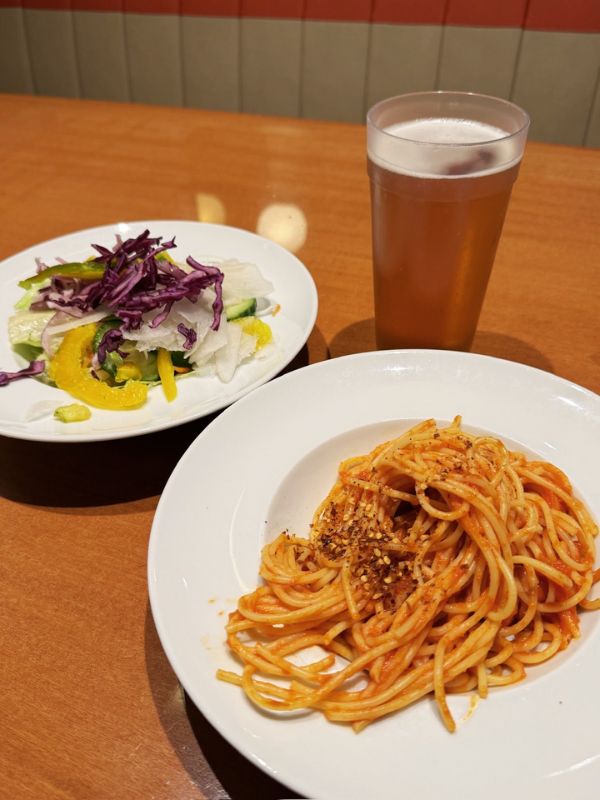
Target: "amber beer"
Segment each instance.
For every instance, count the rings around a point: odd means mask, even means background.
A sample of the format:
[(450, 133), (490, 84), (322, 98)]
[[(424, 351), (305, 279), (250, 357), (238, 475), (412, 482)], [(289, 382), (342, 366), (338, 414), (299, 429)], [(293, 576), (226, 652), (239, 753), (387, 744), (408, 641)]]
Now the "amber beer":
[(376, 342), (379, 348), (422, 347), (464, 350), (471, 347), (513, 184), (517, 176), (529, 122), (526, 113), (506, 101), (471, 94), (436, 92), (408, 95), (381, 102), (368, 113), (368, 168), (371, 184)]

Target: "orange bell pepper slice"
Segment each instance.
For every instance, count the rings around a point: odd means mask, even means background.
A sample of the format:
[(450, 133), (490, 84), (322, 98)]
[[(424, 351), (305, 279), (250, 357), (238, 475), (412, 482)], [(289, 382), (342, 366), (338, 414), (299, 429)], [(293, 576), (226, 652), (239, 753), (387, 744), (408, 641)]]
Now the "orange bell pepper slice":
[(144, 404), (147, 398), (148, 385), (135, 380), (130, 380), (122, 387), (113, 387), (93, 377), (89, 369), (91, 358), (93, 340), (97, 327), (94, 322), (71, 330), (65, 334), (57, 352), (50, 363), (49, 374), (59, 388), (65, 390), (74, 397), (94, 407), (111, 410), (126, 410), (136, 408)]

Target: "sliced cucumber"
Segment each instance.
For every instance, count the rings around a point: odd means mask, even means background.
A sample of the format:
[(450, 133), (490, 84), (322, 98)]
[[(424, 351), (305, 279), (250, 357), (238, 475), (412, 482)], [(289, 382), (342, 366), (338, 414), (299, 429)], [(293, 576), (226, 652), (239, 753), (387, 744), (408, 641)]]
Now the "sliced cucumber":
[(179, 367), (193, 369), (192, 365), (187, 358), (185, 352), (181, 351), (172, 351), (171, 356), (172, 362), (174, 366)]
[(249, 298), (228, 306), (225, 309), (226, 317), (228, 321), (248, 316), (253, 316), (256, 310), (257, 302), (255, 298)]
[(57, 407), (54, 412), (54, 417), (60, 421), (66, 423), (85, 421), (91, 417), (91, 412), (89, 408), (81, 404), (77, 404), (73, 404)]

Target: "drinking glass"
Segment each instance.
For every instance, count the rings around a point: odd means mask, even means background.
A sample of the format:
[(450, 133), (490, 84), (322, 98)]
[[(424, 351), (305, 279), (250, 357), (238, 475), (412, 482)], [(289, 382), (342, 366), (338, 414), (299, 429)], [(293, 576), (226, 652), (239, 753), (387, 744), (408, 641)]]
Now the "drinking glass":
[(383, 100), (370, 109), (367, 116), (367, 143), (371, 198), (376, 341), (380, 349), (416, 347), (467, 350), (472, 344), (513, 184), (517, 178), (530, 120), (525, 111), (506, 100), (472, 93), (439, 91), (409, 94)]

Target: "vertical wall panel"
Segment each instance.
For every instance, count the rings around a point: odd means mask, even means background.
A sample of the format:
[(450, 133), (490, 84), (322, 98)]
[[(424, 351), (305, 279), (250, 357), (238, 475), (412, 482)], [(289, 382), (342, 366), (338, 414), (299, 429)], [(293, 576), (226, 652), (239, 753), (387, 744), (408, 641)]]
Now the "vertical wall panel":
[(239, 30), (241, 21), (236, 17), (221, 18), (217, 17), (182, 16), (181, 24), (183, 75), (185, 104), (192, 107), (232, 111), (237, 111), (240, 107)]
[(303, 71), (302, 78), (302, 116), (312, 118), (356, 122), (362, 122), (364, 118), (365, 85), (369, 32), (369, 24), (357, 22), (328, 22), (305, 20), (304, 27)]
[(599, 70), (597, 79), (595, 96), (591, 110), (588, 126), (584, 144), (591, 147), (600, 147), (600, 70)]
[(451, 26), (446, 26), (441, 47), (438, 88), (479, 92), (509, 99), (516, 65), (522, 32), (520, 28), (494, 28)]
[(596, 86), (596, 78), (600, 64), (600, 34), (549, 32), (526, 30), (523, 34), (523, 39), (512, 99), (528, 111), (532, 120), (530, 138), (546, 141), (577, 145), (583, 144), (590, 110)]
[(600, 146), (600, 0), (470, 0), (54, 0), (0, 0), (0, 91), (31, 92), (62, 96), (135, 101), (362, 122), (366, 107), (389, 95), (435, 88), (472, 90), (511, 98), (531, 112), (533, 139)]
[(125, 101), (130, 99), (123, 14), (118, 12), (73, 11), (73, 15), (76, 47), (82, 96), (86, 98)]
[(0, 92), (6, 92), (29, 93), (34, 91), (31, 69), (29, 60), (23, 15), (23, 10), (19, 7), (0, 8)]
[(183, 92), (180, 23), (179, 14), (153, 14), (125, 13), (125, 35), (132, 101), (177, 106), (183, 105)]
[(289, 19), (272, 19), (242, 18), (241, 23), (241, 62), (242, 110), (250, 112), (291, 116), (298, 116), (300, 112), (300, 85), (302, 46), (302, 21)]
[(371, 37), (367, 70), (367, 107), (382, 99), (407, 92), (432, 90), (435, 86), (442, 27), (438, 25), (395, 25), (374, 23), (371, 27)]
[(23, 12), (34, 84), (37, 93), (41, 94), (76, 98), (80, 96), (78, 69), (74, 37), (72, 13), (67, 10), (46, 10), (25, 8)]

